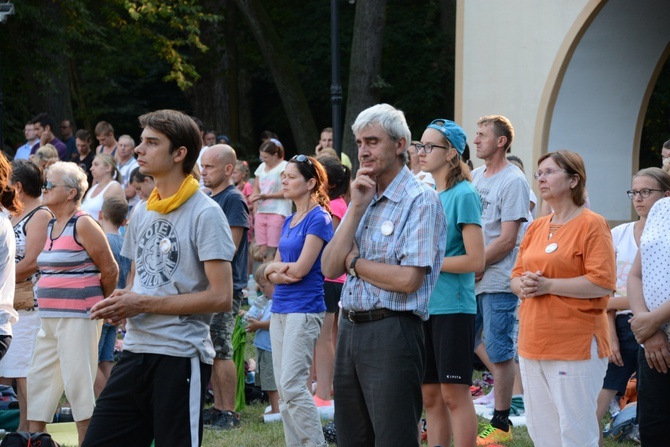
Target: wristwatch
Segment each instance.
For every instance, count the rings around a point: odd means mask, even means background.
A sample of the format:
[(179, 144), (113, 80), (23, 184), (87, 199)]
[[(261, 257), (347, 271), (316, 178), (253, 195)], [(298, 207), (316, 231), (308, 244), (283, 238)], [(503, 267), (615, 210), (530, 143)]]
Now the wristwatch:
[(355, 256), (352, 260), (350, 265), (349, 268), (349, 275), (353, 276), (354, 277), (358, 277), (357, 272), (356, 274), (355, 266), (356, 262), (360, 259), (360, 256)]

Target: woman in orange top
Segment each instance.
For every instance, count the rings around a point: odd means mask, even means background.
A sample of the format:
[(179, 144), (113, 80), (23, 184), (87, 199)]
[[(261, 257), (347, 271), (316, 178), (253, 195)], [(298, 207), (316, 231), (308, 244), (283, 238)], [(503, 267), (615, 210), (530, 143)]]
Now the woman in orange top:
[(602, 386), (610, 352), (608, 325), (606, 310), (608, 298), (616, 286), (615, 258), (609, 226), (603, 217), (583, 207), (586, 175), (582, 158), (574, 152), (560, 150), (540, 157), (535, 175), (542, 198), (552, 206), (553, 213), (538, 219), (530, 225), (521, 244), (511, 283), (512, 291), (520, 297), (518, 347), (529, 433), (536, 446), (599, 446), (599, 425), (596, 416), (597, 397)]

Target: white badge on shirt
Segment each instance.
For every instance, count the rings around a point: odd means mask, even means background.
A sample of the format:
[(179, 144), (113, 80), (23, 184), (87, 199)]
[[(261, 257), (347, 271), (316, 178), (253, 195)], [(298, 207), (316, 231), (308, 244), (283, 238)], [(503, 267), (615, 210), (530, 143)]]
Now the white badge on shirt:
[(381, 233), (386, 236), (388, 236), (392, 234), (394, 229), (394, 227), (393, 223), (389, 220), (388, 220), (384, 222), (383, 223), (381, 227)]
[(546, 245), (545, 252), (548, 254), (555, 252), (557, 250), (558, 246), (556, 243), (552, 243), (547, 246)]

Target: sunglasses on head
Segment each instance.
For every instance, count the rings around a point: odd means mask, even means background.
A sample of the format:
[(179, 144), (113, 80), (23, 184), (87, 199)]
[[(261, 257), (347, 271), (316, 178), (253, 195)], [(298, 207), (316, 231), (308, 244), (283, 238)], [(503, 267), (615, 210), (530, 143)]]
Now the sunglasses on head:
[(292, 157), (290, 161), (293, 161), (301, 163), (307, 163), (311, 165), (312, 165), (312, 163), (310, 159), (306, 155), (300, 154)]

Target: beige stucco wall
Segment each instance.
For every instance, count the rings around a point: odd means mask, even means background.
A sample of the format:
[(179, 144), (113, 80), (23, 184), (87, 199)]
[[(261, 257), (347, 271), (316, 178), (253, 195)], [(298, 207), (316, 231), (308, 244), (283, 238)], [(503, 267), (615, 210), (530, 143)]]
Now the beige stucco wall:
[(632, 218), (630, 203), (626, 199), (625, 190), (629, 188), (631, 175), (637, 168), (641, 127), (649, 96), (662, 65), (670, 52), (670, 28), (666, 23), (670, 13), (670, 2), (665, 0), (505, 0), (459, 0), (457, 4), (455, 117), (468, 133), (468, 142), (472, 145), (477, 119), (485, 114), (503, 114), (513, 122), (516, 134), (512, 152), (524, 160), (529, 181), (538, 156), (545, 152), (565, 148), (580, 152), (585, 159), (590, 197), (594, 209), (612, 221)]
[(560, 48), (573, 25), (589, 2), (585, 0), (539, 1), (533, 0), (459, 0), (457, 4), (456, 100), (455, 117), (468, 133), (468, 140), (471, 145), (478, 117), (490, 114), (503, 114), (511, 120), (516, 134), (512, 152), (521, 157), (527, 166), (532, 162), (534, 133), (537, 115), (545, 86)]

